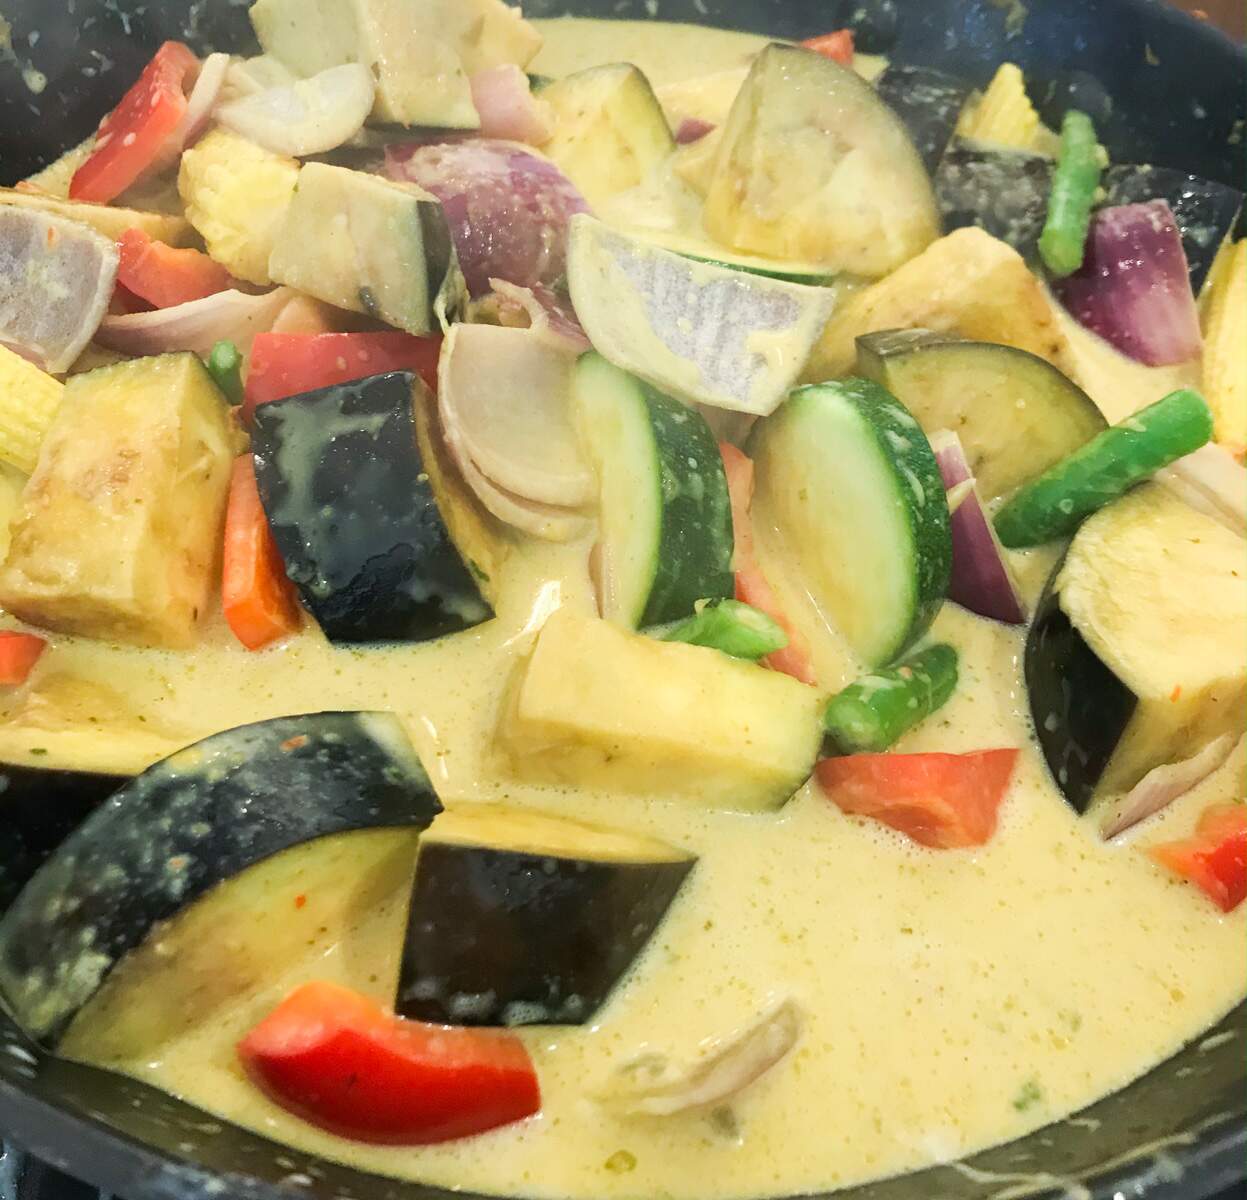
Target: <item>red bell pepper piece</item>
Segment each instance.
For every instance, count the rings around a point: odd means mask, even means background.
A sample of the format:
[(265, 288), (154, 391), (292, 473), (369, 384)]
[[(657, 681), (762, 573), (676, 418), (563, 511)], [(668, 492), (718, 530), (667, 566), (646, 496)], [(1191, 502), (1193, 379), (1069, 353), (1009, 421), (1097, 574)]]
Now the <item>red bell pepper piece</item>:
[(1149, 852), (1158, 863), (1200, 887), (1223, 911), (1230, 912), (1247, 898), (1247, 806), (1236, 803), (1211, 806), (1203, 812), (1193, 838), (1153, 846)]
[(225, 525), (222, 584), (223, 609), (228, 624), (240, 642), (250, 650), (258, 650), (298, 630), (301, 618), (294, 587), (286, 574), (284, 564), (268, 524), (258, 491), (252, 455), (243, 455), (235, 461), (230, 488)]
[(756, 560), (750, 512), (754, 490), (754, 464), (744, 453), (729, 443), (720, 444), (731, 501), (735, 543), (734, 552), (735, 598), (763, 612), (778, 624), (788, 636), (787, 646), (763, 659), (765, 666), (810, 685), (817, 685), (817, 680), (810, 659), (808, 645), (783, 611), (777, 596)]
[(420, 1145), (470, 1136), (529, 1117), (540, 1110), (539, 1082), (526, 1048), (514, 1034), (425, 1024), (396, 1017), (368, 998), (335, 984), (315, 981), (296, 990), (239, 1043), (239, 1054), (250, 1075), (277, 1103), (322, 1128), (343, 1136), (374, 1143)]
[(800, 45), (845, 66), (853, 66), (855, 52), (854, 33), (848, 29), (841, 29), (803, 41)]
[(158, 164), (167, 141), (177, 132), (187, 112), (187, 89), (200, 70), (200, 61), (184, 43), (168, 41), (157, 52), (141, 76), (99, 126), (95, 150), (74, 175), (68, 192), (71, 200), (109, 203), (139, 179), (148, 169)]
[(1015, 749), (1000, 749), (968, 754), (868, 754), (825, 759), (815, 769), (821, 787), (843, 812), (877, 819), (922, 844), (936, 849), (984, 845), (995, 832), (999, 807), (1007, 791), (1019, 752)]
[(248, 425), (257, 405), (314, 390), (393, 371), (406, 370), (415, 372), (435, 391), (442, 339), (389, 331), (373, 333), (261, 334), (254, 339), (241, 414)]
[(18, 631), (0, 631), (0, 685), (15, 686), (25, 682), (47, 645), (46, 640), (38, 636)]
[(219, 293), (230, 288), (232, 281), (228, 271), (202, 252), (192, 249), (176, 249), (154, 239), (139, 228), (126, 230), (118, 240), (119, 260), (117, 280), (127, 291), (159, 309), (172, 307)]

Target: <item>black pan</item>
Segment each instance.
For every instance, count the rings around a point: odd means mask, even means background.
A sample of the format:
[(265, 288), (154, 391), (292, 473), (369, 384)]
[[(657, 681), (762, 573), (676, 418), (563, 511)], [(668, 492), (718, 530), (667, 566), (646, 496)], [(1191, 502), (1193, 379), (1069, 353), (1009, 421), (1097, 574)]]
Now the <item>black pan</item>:
[[(1055, 123), (1070, 104), (1092, 111), (1115, 157), (1183, 168), (1242, 187), (1243, 126), (1247, 113), (1247, 58), (1226, 39), (1155, 0), (966, 0), (661, 0), (657, 15), (798, 38), (857, 22), (861, 48), (891, 53), (897, 61), (938, 66), (984, 82), (1002, 59), (1019, 62), (1032, 80), (1042, 81), (1045, 116)], [(450, 1200), (451, 1193), (392, 1182), (318, 1161), (217, 1121), (150, 1088), (99, 1071), (39, 1057), (0, 1017), (0, 1131), (40, 1159), (130, 1200), (265, 1200), (304, 1196), (322, 1200)], [(1069, 1120), (953, 1167), (942, 1167), (839, 1194), (845, 1200), (967, 1200), (998, 1195), (1021, 1176), (1042, 1176), (1038, 1195), (1172, 1200), (1247, 1194), (1247, 1011), (1244, 1004), (1205, 1037), (1131, 1086)], [(133, 80), (162, 39), (183, 37), (200, 49), (245, 49), (251, 40), (243, 0), (0, 0), (0, 13), (13, 24), (16, 56), (49, 78), (41, 94), (31, 94), (13, 63), (0, 58), (0, 182), (14, 182), (83, 137)], [(527, 0), (527, 14), (647, 17), (647, 0)], [(5, 1193), (5, 1159), (0, 1155), (0, 1198)], [(43, 1167), (27, 1179), (37, 1185)]]

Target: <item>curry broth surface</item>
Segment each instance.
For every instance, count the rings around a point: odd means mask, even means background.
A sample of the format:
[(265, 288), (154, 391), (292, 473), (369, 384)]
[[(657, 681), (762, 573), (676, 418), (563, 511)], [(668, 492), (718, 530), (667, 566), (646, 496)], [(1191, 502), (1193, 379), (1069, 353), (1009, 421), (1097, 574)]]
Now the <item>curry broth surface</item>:
[[(400, 714), (446, 803), (506, 800), (649, 833), (697, 851), (699, 864), (648, 951), (590, 1026), (519, 1031), (534, 1056), (544, 1098), (538, 1118), (482, 1137), (427, 1149), (375, 1148), (324, 1135), (272, 1105), (242, 1077), (233, 1045), (299, 981), (330, 978), (392, 1001), (413, 847), (410, 834), (364, 833), (291, 852), (240, 877), (161, 932), (119, 970), (71, 1031), (68, 1051), (154, 1083), (214, 1113), (288, 1143), (371, 1171), (487, 1193), (559, 1197), (756, 1197), (831, 1189), (957, 1157), (1057, 1119), (1128, 1082), (1208, 1027), (1242, 998), (1247, 961), (1247, 905), (1228, 917), (1151, 863), (1139, 846), (1187, 833), (1203, 806), (1241, 791), (1243, 747), (1218, 774), (1118, 844), (1104, 844), (1074, 816), (1055, 789), (1032, 742), (1020, 667), (1024, 634), (946, 606), (933, 631), (962, 653), (962, 682), (949, 705), (897, 747), (905, 751), (1025, 747), (995, 838), (978, 851), (928, 851), (875, 823), (845, 816), (809, 786), (777, 816), (740, 816), (652, 798), (550, 790), (515, 783), (492, 748), (502, 693), (545, 616), (561, 603), (590, 608), (585, 544), (556, 548), (526, 543), (511, 556), (495, 622), (428, 646), (335, 650), (313, 628), (281, 647), (253, 655), (236, 646), (218, 614), (194, 656), (145, 651), (60, 638), (36, 689), (79, 688), (81, 705), (117, 694), (173, 743), (278, 714), (342, 708), (391, 709)], [(730, 1123), (700, 1115), (619, 1119), (597, 1101), (617, 1068), (644, 1052), (692, 1060), (705, 1040), (734, 1031), (780, 997), (794, 996), (806, 1014), (797, 1050), (734, 1104)], [(688, 27), (544, 21), (549, 44), (533, 69), (558, 73), (614, 58), (635, 60), (660, 83), (738, 64), (759, 40)], [(774, 530), (759, 529), (760, 551), (782, 597), (811, 640), (817, 669), (829, 691), (857, 673), (844, 648), (803, 593)], [(1041, 552), (1022, 563), (1032, 602), (1053, 561)], [(1096, 390), (1113, 391), (1112, 363), (1106, 363)], [(0, 739), (11, 750), (21, 739), (11, 721)]]

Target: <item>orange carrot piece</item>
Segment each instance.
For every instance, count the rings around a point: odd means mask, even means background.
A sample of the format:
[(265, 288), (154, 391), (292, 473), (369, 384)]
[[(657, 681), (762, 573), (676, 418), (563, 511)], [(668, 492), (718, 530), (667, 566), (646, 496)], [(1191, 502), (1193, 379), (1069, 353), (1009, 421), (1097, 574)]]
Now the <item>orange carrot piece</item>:
[(0, 631), (0, 685), (13, 686), (24, 683), (47, 646), (46, 639), (35, 635), (16, 631)]
[(853, 66), (855, 52), (855, 42), (852, 30), (841, 29), (801, 42), (802, 46), (845, 66)]

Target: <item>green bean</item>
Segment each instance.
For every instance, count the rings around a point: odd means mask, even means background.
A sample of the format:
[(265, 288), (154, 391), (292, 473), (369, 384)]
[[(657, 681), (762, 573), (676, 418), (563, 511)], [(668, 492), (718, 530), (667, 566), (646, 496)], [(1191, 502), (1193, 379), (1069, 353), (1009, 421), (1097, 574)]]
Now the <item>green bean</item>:
[(1083, 264), (1091, 214), (1106, 156), (1097, 139), (1094, 126), (1087, 114), (1071, 109), (1065, 116), (1062, 126), (1060, 155), (1054, 175), (1046, 223), (1039, 241), (1040, 256), (1051, 273), (1058, 278), (1074, 274)]

